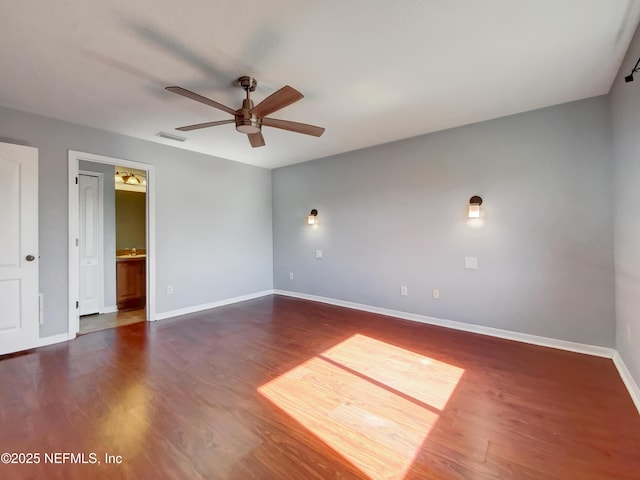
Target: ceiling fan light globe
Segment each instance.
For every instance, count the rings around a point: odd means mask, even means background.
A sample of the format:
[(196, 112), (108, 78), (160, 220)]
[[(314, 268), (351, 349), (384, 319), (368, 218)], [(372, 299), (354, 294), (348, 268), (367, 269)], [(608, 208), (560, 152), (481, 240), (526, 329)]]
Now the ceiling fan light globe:
[(240, 119), (236, 121), (236, 130), (241, 133), (250, 134), (259, 133), (261, 129), (259, 124), (256, 120)]

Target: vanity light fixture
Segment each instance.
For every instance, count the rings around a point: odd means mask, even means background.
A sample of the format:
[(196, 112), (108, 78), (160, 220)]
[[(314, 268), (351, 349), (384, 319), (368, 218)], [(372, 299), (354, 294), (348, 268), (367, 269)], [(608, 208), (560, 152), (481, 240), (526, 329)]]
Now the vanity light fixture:
[(468, 218), (480, 218), (480, 206), (483, 202), (483, 199), (479, 196), (472, 196), (469, 201), (468, 214)]
[(317, 218), (318, 212), (316, 209), (312, 209), (310, 212), (310, 213), (307, 218), (307, 221), (308, 225), (316, 225), (317, 223)]
[(137, 175), (132, 173), (122, 172), (116, 172), (115, 177), (115, 182), (122, 183), (132, 185), (146, 185), (146, 180)]

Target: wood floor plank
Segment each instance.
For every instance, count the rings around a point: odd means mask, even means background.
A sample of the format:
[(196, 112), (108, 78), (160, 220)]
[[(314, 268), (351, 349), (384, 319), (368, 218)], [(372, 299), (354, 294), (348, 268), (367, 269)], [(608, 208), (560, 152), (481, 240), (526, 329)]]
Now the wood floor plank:
[[(0, 464), (0, 478), (31, 479), (139, 478), (249, 480), (289, 479), (293, 480), (358, 479), (366, 480), (481, 479), (579, 479), (583, 480), (640, 479), (640, 418), (611, 360), (466, 333), (323, 304), (276, 296), (271, 296), (150, 324), (138, 323), (84, 335), (73, 341), (0, 358), (0, 452), (40, 453), (40, 464)], [(45, 453), (95, 453), (101, 464), (44, 463)], [(105, 453), (122, 457), (122, 463), (106, 464)]]

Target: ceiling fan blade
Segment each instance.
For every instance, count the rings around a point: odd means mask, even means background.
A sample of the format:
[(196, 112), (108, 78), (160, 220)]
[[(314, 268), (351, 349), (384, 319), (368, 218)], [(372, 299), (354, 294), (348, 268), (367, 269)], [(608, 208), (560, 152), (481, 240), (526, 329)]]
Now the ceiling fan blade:
[(283, 108), (305, 97), (301, 93), (289, 86), (285, 86), (280, 89), (269, 96), (252, 109), (251, 113), (259, 118), (263, 117)]
[(282, 120), (271, 118), (262, 118), (261, 122), (263, 126), (268, 126), (303, 134), (319, 137), (325, 132), (325, 128), (307, 124), (297, 122)]
[(189, 131), (204, 128), (216, 126), (225, 124), (234, 123), (234, 119), (227, 120), (208, 122), (197, 124), (176, 128), (176, 130), (183, 131)]
[(171, 86), (169, 87), (165, 87), (165, 89), (172, 92), (186, 97), (197, 101), (221, 110), (235, 116), (236, 115), (236, 111), (222, 104), (180, 87), (176, 86)]
[(265, 146), (265, 143), (263, 135), (259, 131), (258, 133), (248, 134), (247, 135), (250, 143), (253, 148), (264, 146)]

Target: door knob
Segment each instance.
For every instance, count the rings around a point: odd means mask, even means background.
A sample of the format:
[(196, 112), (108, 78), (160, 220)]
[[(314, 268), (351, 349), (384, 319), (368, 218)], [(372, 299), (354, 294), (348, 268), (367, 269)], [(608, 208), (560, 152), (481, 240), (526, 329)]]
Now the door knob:
[(35, 260), (35, 256), (31, 255), (27, 255), (26, 258), (26, 260), (30, 262)]

